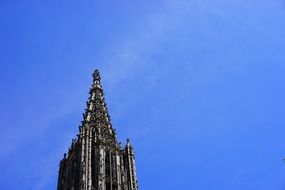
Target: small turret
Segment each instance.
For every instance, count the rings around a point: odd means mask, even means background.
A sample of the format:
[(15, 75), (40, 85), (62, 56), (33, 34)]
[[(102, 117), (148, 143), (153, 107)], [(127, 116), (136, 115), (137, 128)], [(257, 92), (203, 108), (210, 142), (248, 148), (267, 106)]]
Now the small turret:
[(136, 173), (136, 167), (135, 162), (134, 151), (133, 147), (130, 142), (130, 139), (127, 139), (127, 143), (125, 147), (124, 154), (126, 165), (126, 167), (125, 165), (128, 175), (127, 174), (128, 181), (128, 185), (129, 189), (136, 190), (138, 190), (138, 185)]

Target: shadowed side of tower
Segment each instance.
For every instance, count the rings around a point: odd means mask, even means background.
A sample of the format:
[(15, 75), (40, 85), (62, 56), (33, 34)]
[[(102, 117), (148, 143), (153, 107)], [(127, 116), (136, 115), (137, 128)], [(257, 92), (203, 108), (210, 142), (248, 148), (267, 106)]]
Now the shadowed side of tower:
[(101, 79), (98, 69), (93, 74), (93, 83), (90, 89), (89, 95), (90, 94), (86, 109), (83, 115), (83, 120), (81, 125), (79, 128), (79, 134), (76, 139), (72, 139), (72, 142), (68, 152), (60, 162), (58, 181), (58, 190), (138, 190), (135, 165), (135, 160), (133, 148), (128, 139), (126, 147), (122, 148), (118, 142), (115, 130), (112, 126), (109, 113), (105, 101), (103, 89), (101, 83)]

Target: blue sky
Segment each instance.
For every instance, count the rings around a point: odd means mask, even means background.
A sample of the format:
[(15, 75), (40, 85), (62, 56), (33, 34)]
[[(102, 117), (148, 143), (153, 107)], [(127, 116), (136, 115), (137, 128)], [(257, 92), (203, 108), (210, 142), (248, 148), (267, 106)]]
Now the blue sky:
[(113, 124), (121, 141), (129, 137), (135, 146), (140, 190), (162, 189), (167, 190), (187, 189), (206, 190), (210, 189), (217, 190), (285, 190), (285, 164), (282, 160), (285, 156), (284, 86), (285, 80), (285, 2), (281, 0), (181, 0), (133, 1), (91, 0), (83, 1), (63, 0), (35, 1), (1, 0), (0, 5), (0, 106), (0, 169), (0, 190), (56, 190), (58, 163), (70, 144), (72, 138), (76, 136), (88, 96), (88, 92), (92, 82), (92, 72), (97, 68), (101, 71), (102, 81)]

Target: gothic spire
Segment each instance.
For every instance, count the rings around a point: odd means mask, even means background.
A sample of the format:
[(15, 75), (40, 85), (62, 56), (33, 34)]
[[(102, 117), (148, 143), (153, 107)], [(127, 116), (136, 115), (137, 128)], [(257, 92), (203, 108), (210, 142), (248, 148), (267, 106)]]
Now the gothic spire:
[(105, 102), (104, 94), (103, 89), (101, 83), (101, 79), (99, 71), (96, 69), (92, 75), (93, 77), (93, 83), (90, 89), (89, 95), (90, 94), (89, 100), (87, 103), (87, 108), (84, 114), (83, 115), (84, 119), (83, 124), (87, 124), (92, 127), (100, 128), (100, 132), (105, 133), (104, 135), (110, 135), (115, 137), (115, 131), (112, 127), (110, 116), (108, 110), (107, 105)]
[(93, 82), (90, 89), (90, 95), (84, 115), (84, 119), (81, 126), (79, 128), (79, 134), (77, 139), (73, 139), (67, 155), (66, 153), (63, 159), (60, 163), (58, 182), (58, 186), (57, 190), (68, 190), (72, 189), (77, 190), (123, 190), (138, 190), (136, 172), (134, 151), (129, 139), (125, 148), (124, 149), (117, 140), (115, 131), (112, 127), (106, 103), (104, 97), (103, 89), (101, 84), (99, 71), (95, 70), (93, 74)]

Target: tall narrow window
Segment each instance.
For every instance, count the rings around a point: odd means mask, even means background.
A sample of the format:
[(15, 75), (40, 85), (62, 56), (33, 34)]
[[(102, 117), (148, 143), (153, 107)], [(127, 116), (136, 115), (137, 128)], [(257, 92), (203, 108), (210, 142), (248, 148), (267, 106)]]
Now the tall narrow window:
[(117, 167), (116, 158), (116, 154), (114, 153), (112, 153), (112, 160), (111, 164), (112, 162), (111, 167), (112, 175), (112, 179), (116, 181), (117, 179)]
[(113, 184), (112, 186), (112, 190), (118, 190), (117, 185)]
[(110, 153), (111, 152), (107, 151), (105, 153), (105, 173), (106, 177), (109, 177), (110, 179)]
[(106, 182), (106, 190), (111, 190), (111, 186), (110, 182)]

